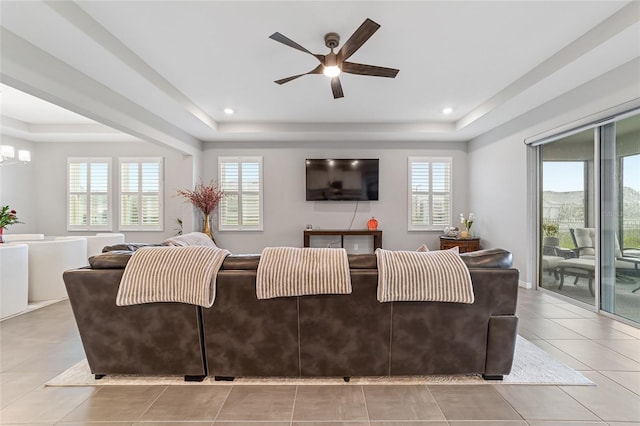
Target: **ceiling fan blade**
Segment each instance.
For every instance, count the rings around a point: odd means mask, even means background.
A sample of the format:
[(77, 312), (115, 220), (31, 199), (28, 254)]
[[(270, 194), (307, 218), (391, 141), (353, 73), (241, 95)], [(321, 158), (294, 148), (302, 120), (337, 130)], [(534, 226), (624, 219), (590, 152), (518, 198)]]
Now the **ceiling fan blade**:
[(323, 67), (322, 63), (315, 68), (309, 72), (296, 75), (285, 78), (278, 80), (274, 82), (280, 85), (281, 85), (305, 75), (312, 74), (322, 74), (323, 72)]
[(344, 97), (341, 84), (339, 77), (333, 77), (331, 80), (331, 86), (333, 94), (334, 99), (336, 99)]
[(342, 46), (337, 55), (338, 64), (346, 60), (358, 50), (380, 27), (380, 25), (368, 18), (361, 25)]
[(342, 67), (342, 72), (354, 74), (383, 77), (395, 78), (399, 70), (397, 69), (377, 66), (347, 62), (343, 62)]
[(309, 54), (317, 58), (322, 63), (324, 59), (324, 55), (318, 55), (311, 52), (302, 46), (280, 33), (276, 32), (268, 37), (281, 43), (298, 50)]

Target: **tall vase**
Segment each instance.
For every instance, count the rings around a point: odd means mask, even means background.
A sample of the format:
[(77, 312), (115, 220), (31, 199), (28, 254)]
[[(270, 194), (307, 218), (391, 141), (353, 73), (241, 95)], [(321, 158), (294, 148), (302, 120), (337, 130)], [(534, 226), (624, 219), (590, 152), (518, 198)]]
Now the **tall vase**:
[(205, 214), (204, 223), (204, 228), (203, 233), (213, 240), (213, 236), (210, 227), (210, 214)]
[(3, 237), (3, 233), (4, 229), (3, 227), (0, 227), (0, 244), (4, 243)]

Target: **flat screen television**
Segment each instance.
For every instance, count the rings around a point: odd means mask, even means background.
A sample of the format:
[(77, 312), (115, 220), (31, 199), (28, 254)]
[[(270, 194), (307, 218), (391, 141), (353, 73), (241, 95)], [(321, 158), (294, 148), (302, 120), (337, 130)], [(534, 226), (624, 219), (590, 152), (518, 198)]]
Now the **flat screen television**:
[(306, 159), (306, 201), (378, 201), (379, 159)]

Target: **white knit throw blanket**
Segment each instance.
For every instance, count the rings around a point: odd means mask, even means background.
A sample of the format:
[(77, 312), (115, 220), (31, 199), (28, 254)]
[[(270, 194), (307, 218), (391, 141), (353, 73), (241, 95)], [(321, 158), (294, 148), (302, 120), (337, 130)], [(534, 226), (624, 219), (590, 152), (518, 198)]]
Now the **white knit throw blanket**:
[(263, 250), (257, 270), (256, 287), (257, 299), (266, 299), (280, 297), (322, 294), (348, 294), (352, 292), (349, 264), (346, 249), (314, 248), (268, 247)]
[(192, 232), (186, 234), (175, 236), (167, 239), (163, 241), (163, 245), (170, 246), (200, 246), (217, 247), (210, 237), (203, 233), (199, 232)]
[(215, 286), (217, 274), (224, 260), (231, 252), (218, 248), (199, 246), (187, 247), (149, 247), (141, 248), (135, 251), (125, 268), (118, 292), (116, 302), (117, 306), (122, 306), (146, 303), (163, 302), (178, 302), (208, 307), (212, 307), (215, 297)]
[(438, 301), (443, 302), (474, 303), (474, 298), (472, 283), (468, 268), (456, 253), (448, 250), (429, 252), (399, 251), (392, 251), (377, 249), (376, 253), (378, 268), (378, 286), (377, 297), (379, 302), (402, 301)]

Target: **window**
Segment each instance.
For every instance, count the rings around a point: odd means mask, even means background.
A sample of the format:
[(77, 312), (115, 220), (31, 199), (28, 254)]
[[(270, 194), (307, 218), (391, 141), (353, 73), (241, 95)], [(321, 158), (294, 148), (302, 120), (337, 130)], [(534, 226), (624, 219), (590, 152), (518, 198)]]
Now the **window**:
[(67, 230), (111, 230), (111, 186), (110, 182), (111, 168), (111, 158), (68, 158), (68, 190), (67, 213)]
[(408, 178), (409, 186), (408, 191), (409, 207), (408, 230), (441, 230), (452, 223), (451, 188), (452, 157), (408, 157)]
[(120, 166), (120, 230), (159, 231), (163, 230), (163, 217), (162, 213), (163, 201), (163, 158), (155, 157), (150, 158), (120, 158), (119, 162)]
[(219, 223), (219, 230), (263, 230), (263, 220), (262, 157), (219, 157), (218, 171), (220, 184), (225, 196), (220, 204)]

